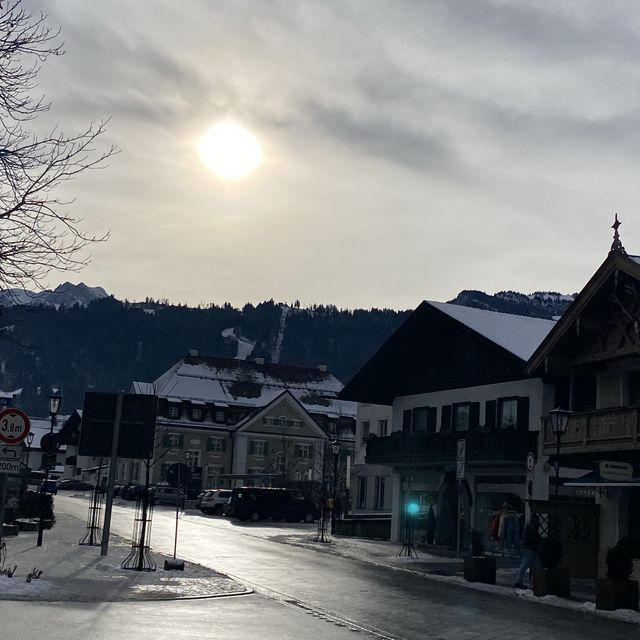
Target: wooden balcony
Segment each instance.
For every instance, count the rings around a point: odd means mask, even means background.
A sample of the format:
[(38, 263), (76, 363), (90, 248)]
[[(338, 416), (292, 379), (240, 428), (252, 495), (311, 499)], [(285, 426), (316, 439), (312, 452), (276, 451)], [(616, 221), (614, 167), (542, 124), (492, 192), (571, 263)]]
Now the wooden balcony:
[[(561, 440), (561, 454), (604, 453), (620, 451), (640, 450), (640, 406), (603, 409), (591, 412), (579, 413), (572, 415), (568, 422), (566, 431)], [(548, 455), (556, 455), (556, 437), (553, 432), (549, 421), (545, 420), (543, 427), (543, 454)]]
[(416, 433), (408, 435), (401, 432), (395, 432), (386, 437), (372, 437), (367, 440), (366, 463), (422, 467), (452, 466), (456, 460), (458, 439), (466, 439), (466, 460), (468, 466), (481, 465), (520, 465), (525, 466), (527, 452), (537, 450), (537, 433), (510, 430), (488, 432), (470, 432)]

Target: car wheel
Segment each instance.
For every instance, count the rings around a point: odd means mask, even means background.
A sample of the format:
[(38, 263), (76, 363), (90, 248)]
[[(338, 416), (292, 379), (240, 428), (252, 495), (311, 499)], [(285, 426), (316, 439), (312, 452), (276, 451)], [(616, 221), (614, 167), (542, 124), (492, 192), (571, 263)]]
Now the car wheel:
[(250, 518), (251, 522), (258, 522), (260, 519), (260, 514), (257, 512), (253, 512), (250, 514)]
[(313, 514), (311, 513), (307, 513), (306, 515), (305, 513), (304, 519), (303, 519), (305, 523), (310, 523), (314, 522), (315, 519)]
[(216, 505), (213, 509), (212, 513), (215, 515), (220, 515), (221, 513), (222, 508), (221, 505)]

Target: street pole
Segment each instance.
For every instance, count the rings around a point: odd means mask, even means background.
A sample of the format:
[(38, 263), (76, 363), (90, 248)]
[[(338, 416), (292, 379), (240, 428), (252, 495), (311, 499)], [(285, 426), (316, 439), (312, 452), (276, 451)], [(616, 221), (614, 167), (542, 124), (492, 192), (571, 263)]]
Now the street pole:
[(339, 452), (337, 453), (334, 452), (333, 482), (332, 494), (333, 506), (331, 513), (331, 534), (332, 536), (335, 532), (336, 506), (337, 480), (338, 460), (339, 456)]
[(6, 475), (2, 474), (0, 477), (0, 543), (2, 542), (4, 533), (4, 517), (6, 497)]
[(122, 411), (124, 393), (120, 390), (117, 394), (116, 409), (112, 438), (112, 442), (106, 497), (105, 511), (101, 549), (101, 556), (108, 556), (109, 539), (115, 481), (117, 467), (119, 434)]
[(461, 501), (460, 497), (462, 486), (462, 481), (458, 479), (457, 494), (457, 533), (456, 554), (456, 558), (460, 558), (461, 538)]
[[(47, 456), (45, 466), (45, 477), (44, 482), (41, 486), (40, 495), (40, 509), (37, 540), (37, 547), (41, 547), (43, 542), (44, 520), (44, 513), (46, 489), (48, 484), (50, 465), (50, 456), (51, 452), (48, 451), (42, 454)], [(53, 434), (57, 418), (52, 412), (51, 417), (50, 434)]]
[(176, 560), (177, 550), (178, 531), (179, 517), (179, 507), (180, 499), (181, 481), (180, 476), (181, 466), (182, 465), (178, 464), (177, 479), (177, 488), (176, 501), (175, 524), (174, 546), (173, 553), (173, 559)]

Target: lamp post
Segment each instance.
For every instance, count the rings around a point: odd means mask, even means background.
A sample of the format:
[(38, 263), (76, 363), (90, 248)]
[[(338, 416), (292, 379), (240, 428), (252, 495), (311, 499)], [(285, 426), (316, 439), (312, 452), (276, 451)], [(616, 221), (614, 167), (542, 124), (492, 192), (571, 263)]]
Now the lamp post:
[(35, 437), (33, 432), (31, 432), (27, 435), (26, 439), (27, 445), (27, 450), (26, 467), (29, 468), (30, 454), (31, 446)]
[[(44, 515), (45, 495), (48, 484), (50, 464), (50, 451), (46, 451), (43, 455), (46, 455), (45, 462), (45, 478), (40, 491), (40, 510), (38, 531), (37, 544), (38, 547), (42, 546), (44, 523)], [(49, 436), (50, 434), (49, 442), (53, 442), (53, 434), (57, 421), (57, 416), (62, 398), (57, 389), (53, 391), (49, 396), (50, 427)]]
[(568, 421), (573, 412), (559, 408), (549, 411), (549, 415), (551, 422), (552, 430), (556, 437), (556, 464), (555, 487), (555, 492), (556, 502), (558, 501), (559, 491), (559, 479), (560, 459), (561, 439), (566, 431)]
[(333, 479), (332, 499), (333, 505), (331, 515), (331, 534), (333, 535), (335, 531), (336, 507), (337, 481), (338, 462), (341, 448), (341, 444), (338, 440), (334, 440), (331, 444), (332, 452), (334, 456)]

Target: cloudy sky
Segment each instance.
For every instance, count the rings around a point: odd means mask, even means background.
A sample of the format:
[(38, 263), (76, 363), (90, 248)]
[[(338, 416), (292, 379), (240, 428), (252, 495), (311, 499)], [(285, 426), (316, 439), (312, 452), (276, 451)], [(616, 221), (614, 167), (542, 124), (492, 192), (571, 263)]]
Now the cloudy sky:
[[(274, 300), (370, 307), (413, 308), (423, 299), (448, 300), (463, 289), (573, 292), (579, 290), (608, 253), (614, 211), (620, 214), (622, 239), (628, 251), (640, 253), (640, 127), (640, 8), (633, 2), (335, 0), (331, 1), (87, 0), (27, 1), (27, 5), (46, 8), (50, 23), (61, 26), (67, 55), (47, 61), (40, 78), (41, 88), (55, 101), (49, 117), (70, 132), (102, 117), (111, 117), (107, 139), (122, 151), (105, 170), (85, 175), (73, 183), (74, 213), (83, 216), (89, 232), (111, 231), (110, 241), (93, 249), (93, 263), (72, 280), (102, 286), (119, 298), (142, 299), (148, 296), (193, 304)], [(231, 117), (251, 130), (262, 144), (265, 163), (248, 178), (232, 183), (217, 179), (200, 161), (196, 145), (212, 124)], [(52, 287), (70, 277), (64, 274), (50, 277)]]

